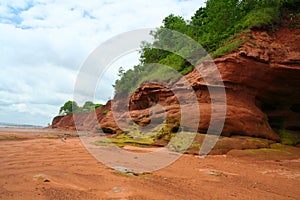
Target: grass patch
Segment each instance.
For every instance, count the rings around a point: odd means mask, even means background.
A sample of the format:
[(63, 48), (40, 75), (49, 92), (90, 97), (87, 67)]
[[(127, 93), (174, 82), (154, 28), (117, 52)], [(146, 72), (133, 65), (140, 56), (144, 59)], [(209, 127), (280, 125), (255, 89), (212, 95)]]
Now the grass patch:
[(107, 109), (103, 111), (102, 114), (105, 115), (110, 111)]
[(140, 79), (137, 85), (131, 85), (136, 87), (131, 88), (130, 90), (131, 94), (136, 88), (145, 83), (164, 83), (168, 85), (171, 85), (177, 81), (181, 78), (180, 73), (179, 73), (175, 70), (171, 68), (167, 65), (157, 64), (155, 64), (150, 67), (149, 66), (149, 71), (146, 71), (142, 74), (141, 75)]
[(265, 27), (275, 22), (275, 21), (279, 21), (279, 13), (277, 8), (275, 7), (268, 7), (264, 8), (258, 8), (253, 10), (247, 15), (245, 17), (242, 21), (242, 22), (237, 24), (237, 29), (254, 28), (260, 28)]
[(185, 75), (192, 71), (194, 68), (192, 65), (189, 66), (183, 69), (180, 73), (183, 75)]
[(212, 58), (215, 58), (220, 57), (224, 55), (228, 54), (232, 52), (238, 48), (243, 44), (249, 40), (247, 39), (238, 39), (233, 42), (226, 45), (218, 49), (214, 52), (212, 54)]

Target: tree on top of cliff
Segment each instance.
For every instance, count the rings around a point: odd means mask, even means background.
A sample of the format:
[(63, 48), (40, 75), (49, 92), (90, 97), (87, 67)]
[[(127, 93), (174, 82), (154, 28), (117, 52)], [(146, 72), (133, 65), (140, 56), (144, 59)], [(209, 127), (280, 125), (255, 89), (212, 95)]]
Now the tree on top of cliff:
[[(182, 45), (182, 41), (178, 40), (170, 41), (170, 35), (166, 34), (161, 34), (165, 28), (180, 32), (190, 37), (199, 43), (207, 52), (211, 54), (213, 58), (229, 53), (239, 47), (244, 41), (237, 41), (233, 44), (230, 44), (230, 41), (251, 29), (256, 28), (268, 30), (272, 30), (278, 24), (280, 24), (281, 20), (286, 14), (292, 10), (300, 18), (300, 0), (208, 0), (205, 7), (199, 8), (191, 19), (187, 21), (180, 16), (176, 16), (172, 14), (166, 17), (163, 21), (163, 25), (154, 32), (151, 33), (155, 40), (153, 44), (149, 43), (142, 43), (142, 47), (140, 59), (140, 64), (129, 70), (121, 75), (119, 80), (114, 83), (116, 97), (121, 94), (131, 92), (137, 83), (141, 84), (145, 76), (151, 76), (151, 73), (158, 73), (153, 70), (151, 63), (157, 63), (169, 66), (175, 70), (185, 74), (191, 71), (194, 67), (188, 61), (173, 53), (155, 48), (155, 43), (164, 44), (172, 44), (174, 49), (180, 49)], [(203, 52), (199, 52), (198, 58), (204, 57)], [(225, 46), (230, 45), (229, 48)]]
[(59, 113), (59, 115), (66, 115), (71, 114), (76, 112), (79, 108), (78, 104), (74, 101), (68, 101), (60, 108)]
[(98, 108), (103, 106), (103, 104), (95, 104), (91, 101), (86, 101), (82, 107), (79, 107), (79, 111), (82, 112), (86, 113), (89, 112), (90, 112)]
[(60, 108), (59, 113), (59, 115), (66, 115), (76, 113), (87, 113), (92, 111), (98, 108), (103, 106), (103, 104), (95, 104), (91, 101), (86, 101), (82, 107), (78, 106), (78, 104), (74, 101), (68, 101)]

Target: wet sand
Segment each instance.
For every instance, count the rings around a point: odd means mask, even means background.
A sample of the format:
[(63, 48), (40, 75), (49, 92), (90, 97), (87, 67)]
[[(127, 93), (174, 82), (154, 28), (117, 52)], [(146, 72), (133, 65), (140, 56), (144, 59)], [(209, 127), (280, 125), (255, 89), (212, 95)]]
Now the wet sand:
[[(154, 172), (136, 176), (117, 172), (104, 165), (93, 157), (82, 144), (80, 138), (72, 137), (72, 133), (61, 131), (52, 131), (39, 129), (20, 131), (13, 129), (0, 129), (0, 199), (92, 199), (250, 199), (299, 199), (300, 193), (299, 187), (300, 183), (300, 158), (298, 148), (294, 148), (294, 157), (282, 156), (278, 159), (272, 159), (268, 157), (243, 155), (239, 154), (210, 156), (203, 158), (191, 155), (183, 155), (177, 161), (166, 167)], [(125, 150), (141, 152), (141, 149), (126, 147)], [(60, 138), (65, 133), (71, 135), (64, 141)]]

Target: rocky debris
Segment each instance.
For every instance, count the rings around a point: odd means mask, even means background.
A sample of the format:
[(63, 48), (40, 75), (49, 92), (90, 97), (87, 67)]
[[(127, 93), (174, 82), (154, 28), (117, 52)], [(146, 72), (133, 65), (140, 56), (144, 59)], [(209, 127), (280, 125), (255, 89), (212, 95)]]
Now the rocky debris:
[(136, 176), (139, 175), (132, 170), (128, 168), (121, 166), (116, 166), (112, 168), (114, 169), (114, 170), (120, 173), (130, 175)]
[(114, 187), (113, 189), (115, 193), (119, 192), (120, 191), (118, 187)]
[(228, 174), (227, 174), (223, 172), (214, 170), (206, 169), (199, 169), (197, 170), (206, 174), (218, 177), (228, 177)]
[(44, 183), (50, 182), (50, 180), (47, 175), (43, 174), (37, 174), (33, 176), (34, 179), (39, 181), (46, 182)]

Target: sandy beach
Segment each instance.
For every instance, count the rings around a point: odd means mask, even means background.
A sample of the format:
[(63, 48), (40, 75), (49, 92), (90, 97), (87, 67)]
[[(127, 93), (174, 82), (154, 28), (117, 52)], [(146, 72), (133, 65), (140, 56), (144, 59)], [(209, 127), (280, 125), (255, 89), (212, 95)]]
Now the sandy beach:
[(300, 200), (300, 0), (253, 0), (231, 1), (219, 0), (119, 1), (115, 0), (89, 1), (28, 0), (10, 1), (1, 0), (0, 5), (0, 150), (0, 200)]
[[(41, 129), (30, 130), (0, 129), (0, 139), (0, 199), (111, 199), (297, 199), (300, 195), (299, 187), (300, 181), (300, 166), (299, 151), (295, 148), (293, 157), (283, 156), (278, 159), (271, 159), (266, 156), (250, 156), (246, 154), (218, 155), (201, 158), (191, 155), (183, 155), (175, 162), (165, 168), (152, 173), (142, 174), (137, 176), (118, 172), (105, 166), (94, 158), (81, 143), (80, 138), (69, 135), (65, 141), (61, 140), (60, 136), (64, 131), (52, 131)], [(127, 150), (139, 150), (135, 148), (126, 147)]]

